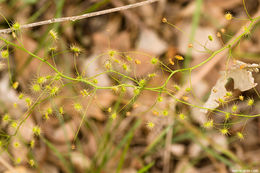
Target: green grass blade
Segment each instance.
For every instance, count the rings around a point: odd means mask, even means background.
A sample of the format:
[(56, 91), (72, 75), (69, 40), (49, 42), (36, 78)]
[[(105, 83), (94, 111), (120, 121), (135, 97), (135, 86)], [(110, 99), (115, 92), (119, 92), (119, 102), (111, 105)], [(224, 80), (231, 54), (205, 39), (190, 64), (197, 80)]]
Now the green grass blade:
[(154, 162), (152, 162), (150, 163), (139, 170), (137, 173), (144, 173), (148, 171), (154, 164)]
[[(195, 34), (198, 27), (200, 18), (201, 8), (203, 1), (204, 0), (196, 0), (196, 7), (195, 11), (193, 15), (192, 21), (192, 25), (189, 41), (189, 43), (193, 43), (195, 38)], [(191, 59), (191, 53), (192, 49), (189, 48), (187, 51), (187, 53), (184, 60), (184, 68), (187, 68), (189, 66)]]
[(54, 153), (64, 165), (69, 172), (72, 173), (74, 172), (72, 167), (71, 165), (63, 156), (57, 149), (57, 148), (46, 139), (43, 137), (40, 138), (43, 140), (43, 141)]
[(124, 149), (123, 153), (121, 155), (119, 163), (117, 168), (116, 173), (120, 173), (120, 171), (124, 163), (126, 154), (128, 150), (133, 137), (133, 133), (131, 133), (130, 137), (129, 137), (125, 146)]

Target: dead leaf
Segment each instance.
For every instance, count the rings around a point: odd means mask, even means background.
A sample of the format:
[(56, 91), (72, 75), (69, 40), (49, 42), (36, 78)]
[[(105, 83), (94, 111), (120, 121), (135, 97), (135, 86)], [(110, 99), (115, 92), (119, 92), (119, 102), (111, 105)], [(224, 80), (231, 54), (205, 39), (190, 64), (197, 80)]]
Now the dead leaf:
[(185, 150), (185, 146), (181, 144), (172, 144), (170, 147), (170, 152), (174, 155), (179, 157), (183, 155)]
[(52, 138), (56, 140), (55, 141), (62, 143), (66, 143), (64, 142), (73, 140), (74, 137), (78, 128), (78, 126), (75, 121), (69, 121), (64, 124), (64, 126), (62, 126), (55, 130), (52, 135)]
[(141, 32), (139, 39), (137, 43), (137, 45), (136, 49), (142, 51), (148, 52), (157, 56), (163, 53), (167, 50), (167, 45), (153, 30), (143, 29)]
[(5, 173), (32, 173), (32, 171), (31, 171), (25, 167), (23, 166), (17, 166), (19, 167), (15, 167), (14, 169), (3, 172)]
[[(219, 49), (221, 46), (219, 39), (216, 36), (216, 31), (210, 27), (198, 27), (195, 34), (195, 40), (197, 40), (193, 43), (192, 56), (196, 57), (195, 61), (201, 61), (201, 57), (202, 57), (208, 54), (208, 52), (200, 52), (202, 51), (206, 51), (203, 46), (204, 46), (208, 49), (213, 51)], [(178, 43), (179, 43), (177, 48), (178, 48), (179, 53), (184, 54), (186, 54), (188, 49), (191, 49), (187, 47), (190, 44), (188, 35), (191, 33), (191, 24), (189, 23), (184, 23), (180, 28), (187, 34), (180, 33), (178, 39)], [(209, 40), (208, 36), (211, 35), (213, 40), (214, 41), (209, 41)], [(197, 64), (197, 62), (193, 62), (196, 64)]]
[(79, 152), (72, 152), (70, 156), (71, 156), (71, 161), (74, 166), (82, 171), (88, 168), (89, 168), (89, 167), (91, 163), (90, 159), (85, 155)]
[[(212, 88), (210, 96), (207, 101), (204, 105), (203, 107), (210, 109), (214, 109), (220, 106), (219, 100), (222, 99), (222, 100), (226, 100), (224, 96), (226, 96), (227, 90), (225, 86), (226, 85), (229, 78), (233, 79), (234, 83), (234, 89), (238, 89), (241, 91), (245, 91), (254, 88), (257, 84), (258, 83), (254, 83), (254, 79), (252, 75), (252, 69), (253, 69), (257, 68), (255, 64), (246, 64), (241, 62), (237, 62), (230, 70), (221, 73), (221, 77), (218, 80), (215, 86)], [(242, 68), (237, 68), (244, 64), (245, 67), (241, 69)], [(207, 110), (202, 110), (202, 112), (207, 112)]]

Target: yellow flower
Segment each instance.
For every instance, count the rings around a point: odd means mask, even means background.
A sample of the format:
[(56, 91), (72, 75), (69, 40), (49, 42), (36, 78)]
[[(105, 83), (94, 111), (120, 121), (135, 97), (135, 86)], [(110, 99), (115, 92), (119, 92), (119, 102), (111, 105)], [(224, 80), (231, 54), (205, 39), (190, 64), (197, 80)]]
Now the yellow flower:
[(158, 102), (162, 102), (163, 100), (163, 99), (160, 95), (157, 99)]
[(50, 35), (55, 42), (58, 38), (58, 35), (56, 31), (52, 29), (49, 31), (49, 33)]
[(17, 123), (16, 122), (12, 122), (11, 126), (14, 128), (18, 127), (17, 126)]
[(154, 128), (155, 124), (152, 122), (147, 122), (146, 125), (147, 128), (152, 129)]
[(14, 141), (13, 146), (16, 148), (20, 147), (20, 143), (19, 142), (15, 142)]
[(70, 48), (70, 49), (77, 57), (82, 51), (83, 50), (79, 47), (75, 45), (71, 45)]
[(29, 163), (32, 168), (35, 164), (34, 160), (30, 159), (29, 162)]
[(14, 82), (12, 86), (13, 86), (14, 89), (17, 89), (19, 85), (19, 82)]
[(225, 19), (227, 20), (231, 20), (233, 18), (232, 14), (228, 12), (228, 13), (225, 14)]
[(33, 84), (32, 87), (32, 91), (37, 92), (39, 92), (41, 90), (41, 86), (38, 84)]
[(227, 128), (224, 128), (220, 129), (220, 132), (224, 135), (228, 135), (229, 133), (228, 129)]
[(248, 99), (247, 104), (248, 106), (252, 106), (254, 103), (254, 99)]
[(7, 50), (2, 50), (1, 53), (1, 57), (6, 59), (7, 58), (9, 57), (9, 51)]
[(10, 118), (9, 114), (5, 114), (2, 119), (4, 121), (9, 121), (10, 119)]
[(41, 128), (38, 126), (34, 126), (36, 127), (32, 127), (34, 128), (32, 129), (34, 134), (37, 136), (40, 136), (41, 132)]
[(179, 116), (178, 117), (183, 120), (184, 119), (186, 118), (185, 114), (181, 113), (177, 115)]
[(41, 76), (41, 77), (38, 78), (37, 81), (38, 84), (42, 84), (46, 82), (47, 81), (46, 77)]
[(213, 120), (211, 119), (209, 120), (202, 125), (206, 128), (212, 128), (213, 126)]
[(12, 25), (12, 29), (15, 30), (19, 30), (21, 26), (18, 22), (16, 22)]
[(15, 164), (17, 164), (21, 163), (21, 159), (22, 158), (18, 157), (15, 162), (17, 163)]
[(141, 65), (141, 61), (137, 59), (135, 60), (135, 64), (139, 65), (140, 63)]
[(114, 112), (111, 116), (112, 121), (113, 120), (117, 118), (117, 114), (115, 113)]
[(162, 22), (165, 23), (167, 23), (167, 19), (166, 18), (162, 18)]
[(179, 55), (176, 55), (175, 58), (176, 59), (181, 61), (184, 60), (183, 56)]
[(240, 132), (237, 132), (237, 137), (241, 140), (245, 139), (244, 138), (244, 135)]
[(32, 140), (30, 142), (30, 147), (33, 148), (34, 148), (35, 144), (35, 142), (36, 141)]
[(59, 112), (62, 116), (64, 113), (64, 111), (63, 107), (61, 107), (59, 108)]
[(236, 104), (232, 106), (232, 112), (236, 112), (238, 110), (238, 106)]
[(74, 103), (74, 109), (79, 112), (82, 110), (82, 105), (79, 103)]

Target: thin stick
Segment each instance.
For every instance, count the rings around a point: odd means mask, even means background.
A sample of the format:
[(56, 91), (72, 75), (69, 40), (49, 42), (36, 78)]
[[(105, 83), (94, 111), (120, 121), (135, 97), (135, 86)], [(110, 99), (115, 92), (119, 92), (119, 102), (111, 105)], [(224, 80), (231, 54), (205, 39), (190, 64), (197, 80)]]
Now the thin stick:
[[(22, 25), (21, 26), (22, 29), (35, 27), (38, 26), (50, 24), (54, 23), (58, 23), (68, 21), (74, 21), (79, 20), (96, 16), (98, 16), (110, 13), (121, 11), (129, 9), (138, 7), (152, 3), (159, 1), (160, 0), (149, 0), (145, 1), (128, 5), (120, 7), (113, 8), (105, 10), (89, 13), (84, 14), (82, 15), (66, 17), (56, 18), (51, 19), (43, 21), (33, 23)], [(9, 29), (4, 29), (0, 30), (0, 34), (7, 34), (12, 32), (12, 29), (8, 28)]]

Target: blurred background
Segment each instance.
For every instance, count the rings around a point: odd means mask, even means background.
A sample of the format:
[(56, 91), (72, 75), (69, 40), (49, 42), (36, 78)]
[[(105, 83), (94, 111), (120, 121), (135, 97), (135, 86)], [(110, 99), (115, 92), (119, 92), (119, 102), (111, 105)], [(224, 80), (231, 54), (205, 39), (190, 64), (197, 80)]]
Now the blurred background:
[[(41, 102), (31, 113), (19, 130), (17, 135), (9, 139), (5, 134), (12, 134), (16, 128), (2, 120), (7, 113), (14, 122), (22, 120), (27, 110), (26, 102), (18, 98), (21, 93), (33, 100), (37, 100), (39, 94), (32, 92), (32, 84), (41, 76), (54, 75), (54, 71), (43, 63), (19, 49), (10, 47), (10, 64), (1, 57), (0, 66), (0, 95), (1, 141), (10, 141), (1, 146), (0, 161), (0, 172), (19, 172), (23, 173), (36, 172), (48, 173), (79, 172), (108, 173), (112, 172), (133, 173), (141, 172), (162, 173), (226, 173), (238, 170), (253, 170), (258, 172), (260, 167), (260, 117), (253, 118), (233, 117), (228, 127), (229, 135), (222, 135), (219, 130), (223, 124), (223, 119), (216, 113), (202, 113), (200, 109), (177, 102), (167, 94), (162, 94), (162, 101), (155, 104), (159, 93), (145, 90), (132, 102), (133, 92), (131, 86), (123, 95), (112, 89), (98, 90), (93, 94), (89, 86), (65, 80), (56, 84), (64, 87), (58, 95)], [(160, 65), (154, 65), (150, 62), (152, 57), (157, 58), (171, 70), (191, 67), (207, 59), (211, 53), (224, 45), (249, 22), (242, 0), (159, 0), (158, 2), (132, 9), (71, 22), (71, 21), (40, 26), (19, 31), (16, 39), (10, 34), (1, 34), (0, 36), (24, 47), (40, 57), (48, 57), (52, 55), (50, 62), (66, 75), (76, 77), (77, 71), (92, 79), (98, 79), (97, 86), (115, 86), (121, 78), (114, 74), (105, 73), (96, 77), (95, 76), (105, 71), (105, 66), (112, 49), (120, 58), (129, 56), (134, 60), (129, 63), (130, 72), (124, 73), (120, 65), (114, 64), (115, 69), (137, 80), (148, 78), (149, 74), (157, 74), (147, 82), (149, 87), (161, 86), (171, 74)], [(190, 73), (177, 73), (168, 82), (167, 89), (180, 94), (176, 97), (192, 104), (202, 106), (207, 100), (213, 87), (222, 74), (229, 66), (228, 61), (240, 60), (246, 63), (260, 64), (260, 26), (257, 22), (251, 33), (234, 46), (231, 53), (222, 54), (212, 66), (203, 65)], [(9, 28), (7, 21), (11, 25), (16, 22), (24, 24), (55, 18), (78, 15), (140, 2), (136, 0), (0, 0), (0, 29)], [(246, 100), (250, 98), (254, 99), (254, 105), (249, 108), (243, 100), (235, 99), (225, 104), (219, 109), (229, 111), (235, 103), (239, 108), (239, 113), (251, 115), (260, 113), (259, 86), (244, 92), (234, 90), (234, 82), (227, 83), (236, 97), (243, 95)], [(260, 0), (245, 0), (248, 12), (251, 16), (260, 15)], [(188, 80), (192, 81), (192, 94), (187, 92), (181, 93), (177, 92), (176, 85), (182, 87)], [(210, 116), (218, 124), (212, 129), (206, 129), (202, 126)], [(71, 45), (77, 46), (83, 51), (76, 57), (70, 50)], [(32, 129), (36, 125), (41, 128), (41, 137), (34, 136)], [(86, 111), (82, 114), (75, 109), (75, 103), (80, 103)], [(54, 42), (48, 33), (51, 29), (57, 33), (58, 39)], [(254, 83), (259, 83), (260, 79), (259, 73), (253, 72)], [(176, 54), (184, 57), (184, 61), (172, 60)], [(236, 138), (236, 132), (243, 132), (244, 140)], [(17, 90), (10, 83), (10, 79), (19, 83)], [(225, 14), (231, 13), (234, 18), (226, 21)], [(186, 114), (184, 120), (176, 118), (179, 113)], [(53, 108), (48, 118), (44, 117), (49, 108)], [(109, 117), (115, 111), (118, 115), (114, 120)], [(172, 25), (161, 22), (164, 17)], [(4, 42), (0, 41), (1, 48), (6, 49)], [(85, 88), (91, 96), (82, 94)], [(136, 85), (131, 81), (124, 81), (130, 85)], [(14, 142), (19, 142), (19, 147), (14, 147)], [(64, 114), (58, 110), (62, 105)], [(78, 138), (74, 139), (76, 133)]]

